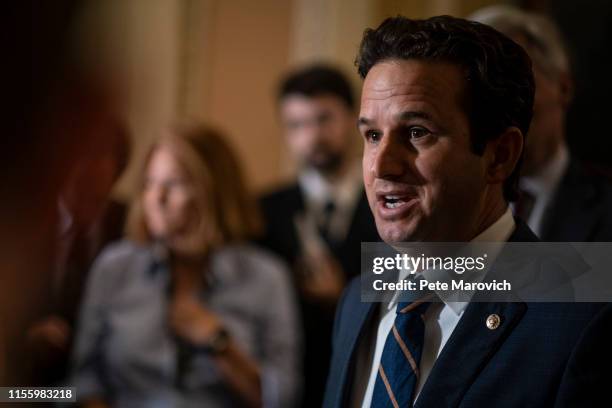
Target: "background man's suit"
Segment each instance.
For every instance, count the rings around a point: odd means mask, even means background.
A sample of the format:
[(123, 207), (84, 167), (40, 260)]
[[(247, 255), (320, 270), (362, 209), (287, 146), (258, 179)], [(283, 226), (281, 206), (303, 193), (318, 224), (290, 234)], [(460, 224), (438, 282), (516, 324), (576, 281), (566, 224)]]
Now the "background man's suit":
[(612, 241), (612, 183), (607, 178), (590, 171), (578, 162), (572, 159), (548, 208), (544, 218), (540, 238), (544, 241), (588, 242), (597, 241)]
[[(303, 192), (298, 184), (293, 184), (272, 193), (262, 198), (261, 204), (266, 226), (264, 244), (284, 258), (290, 264), (294, 264), (300, 253), (300, 246), (296, 229), (293, 220), (295, 215), (304, 211), (305, 207)], [(332, 252), (338, 260), (349, 278), (357, 276), (360, 270), (360, 260), (361, 242), (380, 240), (376, 228), (373, 217), (366, 198), (365, 192), (362, 192), (354, 211), (346, 237), (342, 242), (332, 243)]]
[[(334, 308), (318, 304), (302, 299), (301, 306), (305, 332), (305, 344), (304, 367), (306, 380), (304, 402), (305, 407), (320, 406), (331, 356), (331, 336), (334, 317)], [(300, 253), (300, 244), (293, 217), (305, 210), (305, 200), (299, 184), (294, 184), (266, 196), (261, 200), (262, 210), (265, 220), (266, 232), (263, 244), (281, 256), (291, 265), (295, 265)], [(345, 240), (330, 244), (330, 251), (339, 262), (346, 275), (347, 280), (359, 274), (361, 242), (380, 240), (365, 194), (362, 191), (353, 213)]]

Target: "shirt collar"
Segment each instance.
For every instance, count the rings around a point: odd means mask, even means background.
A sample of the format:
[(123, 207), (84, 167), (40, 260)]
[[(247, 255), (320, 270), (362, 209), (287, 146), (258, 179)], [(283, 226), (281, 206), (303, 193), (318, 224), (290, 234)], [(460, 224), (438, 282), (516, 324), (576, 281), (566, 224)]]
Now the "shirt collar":
[[(232, 284), (242, 279), (240, 265), (248, 264), (248, 259), (242, 259), (243, 254), (249, 253), (247, 249), (242, 247), (239, 243), (235, 245), (229, 245), (223, 248), (211, 252), (210, 257), (205, 269), (202, 270), (203, 278), (206, 284), (206, 290), (212, 290), (221, 285)], [(149, 248), (149, 263), (148, 274), (150, 278), (155, 278), (160, 274), (170, 278), (169, 257), (169, 252), (165, 246), (160, 243), (152, 243)]]
[(311, 168), (306, 169), (300, 173), (298, 181), (304, 193), (307, 206), (323, 207), (329, 200), (333, 200), (338, 207), (343, 207), (351, 203), (362, 185), (361, 176), (361, 162), (355, 161), (340, 178), (331, 182), (327, 179), (319, 172)]
[(515, 227), (515, 222), (511, 210), (508, 206), (503, 215), (500, 217), (491, 225), (472, 240), (472, 242), (504, 242), (508, 240), (514, 231)]
[[(491, 225), (472, 240), (472, 242), (506, 242), (512, 234), (516, 225), (510, 208), (508, 207), (502, 216), (501, 216)], [(458, 316), (465, 310), (469, 302), (452, 300), (452, 293), (444, 295), (436, 292), (437, 297)], [(388, 304), (388, 310), (395, 308), (400, 292), (396, 292)], [(492, 264), (499, 254), (498, 250), (488, 251), (488, 263)], [(399, 279), (404, 279), (408, 275), (408, 271), (400, 271)]]

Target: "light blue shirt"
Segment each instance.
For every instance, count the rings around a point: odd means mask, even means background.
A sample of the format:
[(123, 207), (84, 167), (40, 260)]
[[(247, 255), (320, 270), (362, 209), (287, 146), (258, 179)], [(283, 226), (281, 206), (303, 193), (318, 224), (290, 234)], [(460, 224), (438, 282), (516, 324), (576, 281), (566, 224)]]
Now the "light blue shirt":
[[(168, 325), (169, 288), (170, 274), (165, 264), (157, 260), (150, 247), (141, 246), (129, 241), (123, 241), (110, 247), (96, 260), (91, 273), (78, 326), (74, 357), (73, 383), (79, 400), (100, 396), (111, 401), (113, 406), (130, 408), (145, 407), (235, 407), (240, 405), (211, 357), (199, 350), (191, 356), (189, 365), (182, 376), (182, 388), (177, 388), (177, 342)], [(292, 407), (298, 396), (300, 377), (299, 323), (296, 317), (296, 307), (287, 269), (275, 258), (254, 247), (243, 245), (226, 248), (212, 255), (209, 269), (206, 274), (207, 288), (201, 292), (202, 302), (219, 316), (233, 339), (242, 350), (258, 362), (262, 373), (262, 391), (265, 407)]]

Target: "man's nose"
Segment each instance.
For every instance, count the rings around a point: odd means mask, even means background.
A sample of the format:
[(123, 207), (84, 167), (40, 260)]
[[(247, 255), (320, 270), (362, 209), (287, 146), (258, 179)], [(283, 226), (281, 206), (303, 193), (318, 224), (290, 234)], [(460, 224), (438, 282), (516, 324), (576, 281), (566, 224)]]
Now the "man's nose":
[(308, 125), (305, 130), (307, 133), (312, 142), (317, 143), (315, 142), (321, 141), (319, 140), (323, 138), (323, 126), (320, 122), (313, 120)]
[(404, 148), (389, 137), (384, 137), (375, 151), (372, 163), (371, 170), (376, 178), (387, 179), (394, 179), (403, 176), (406, 171), (407, 163), (407, 156), (410, 152), (406, 152)]

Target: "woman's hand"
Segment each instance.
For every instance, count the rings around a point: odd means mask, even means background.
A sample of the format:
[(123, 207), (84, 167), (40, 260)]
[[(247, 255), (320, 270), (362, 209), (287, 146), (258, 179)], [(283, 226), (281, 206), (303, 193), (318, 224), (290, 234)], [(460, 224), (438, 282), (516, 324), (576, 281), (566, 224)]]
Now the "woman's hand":
[[(206, 346), (212, 337), (222, 329), (222, 324), (219, 318), (198, 301), (194, 295), (175, 296), (170, 311), (170, 324), (175, 333), (180, 337), (194, 345)], [(261, 407), (261, 395), (260, 372), (257, 363), (244, 353), (238, 347), (230, 338), (227, 348), (223, 353), (213, 356), (229, 384), (238, 394), (249, 407)]]
[(176, 335), (194, 345), (206, 345), (211, 337), (222, 329), (222, 324), (220, 319), (200, 302), (196, 299), (195, 295), (181, 295), (175, 296), (170, 306), (170, 311), (169, 315), (170, 321), (170, 326)]
[[(198, 300), (197, 295), (203, 284), (201, 276), (205, 266), (203, 258), (196, 259), (179, 256), (174, 256), (172, 260), (173, 283), (174, 289), (169, 312), (169, 325), (177, 336), (196, 346), (208, 346), (212, 338), (223, 328), (223, 324), (218, 316)], [(262, 401), (261, 392), (261, 376), (259, 366), (256, 361), (246, 354), (233, 340), (230, 336), (227, 346), (222, 353), (212, 355), (226, 380), (228, 384), (244, 402), (246, 406), (257, 408), (261, 406)]]

